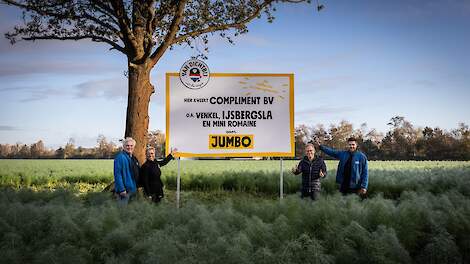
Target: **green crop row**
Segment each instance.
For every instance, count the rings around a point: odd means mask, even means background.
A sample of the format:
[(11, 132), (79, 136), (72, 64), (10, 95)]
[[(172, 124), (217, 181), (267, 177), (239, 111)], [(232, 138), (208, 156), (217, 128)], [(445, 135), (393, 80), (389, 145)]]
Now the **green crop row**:
[[(92, 161), (70, 160), (63, 161), (59, 160), (0, 160), (0, 186), (8, 186), (18, 188), (27, 187), (37, 189), (76, 188), (85, 192), (102, 190), (105, 186), (113, 181), (111, 160)], [(465, 195), (470, 195), (470, 162), (393, 162), (370, 162), (370, 179), (369, 194), (383, 193), (384, 197), (397, 199), (404, 191), (416, 191), (436, 193), (441, 193), (451, 190), (455, 190)], [(182, 191), (230, 191), (245, 192), (275, 196), (279, 193), (279, 184), (280, 170), (279, 161), (205, 161), (183, 160), (181, 164)], [(289, 169), (297, 163), (296, 161), (284, 161), (284, 192), (288, 194), (298, 192), (300, 184), (300, 176), (295, 176), (290, 173)], [(337, 189), (335, 178), (337, 162), (328, 161), (328, 177), (321, 182), (325, 193), (335, 193)], [(177, 166), (175, 161), (171, 165), (163, 167), (163, 181), (168, 189), (172, 190), (176, 189)]]

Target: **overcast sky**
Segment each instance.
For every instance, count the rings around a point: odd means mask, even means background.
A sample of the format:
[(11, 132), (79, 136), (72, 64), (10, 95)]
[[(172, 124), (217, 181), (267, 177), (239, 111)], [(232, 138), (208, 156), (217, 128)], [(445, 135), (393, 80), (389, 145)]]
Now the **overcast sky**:
[[(352, 122), (357, 129), (362, 123), (386, 133), (390, 118), (397, 115), (403, 116), (417, 126), (436, 126), (446, 129), (457, 128), (459, 121), (470, 125), (470, 0), (415, 1), (323, 1), (325, 10), (317, 13), (314, 5), (299, 5), (279, 6), (274, 23), (269, 25), (264, 18), (250, 24), (248, 34), (236, 39), (236, 44), (232, 45), (218, 38), (211, 38), (207, 63), (212, 72), (295, 73), (295, 124), (320, 125), (338, 124), (342, 119)], [(127, 100), (127, 80), (123, 74), (126, 69), (126, 57), (115, 51), (110, 51), (107, 45), (85, 41), (73, 42), (48, 41), (20, 42), (12, 46), (2, 35), (20, 22), (21, 14), (14, 8), (0, 5), (0, 96), (0, 143), (33, 143), (41, 139), (50, 147), (64, 145), (70, 138), (74, 138), (76, 145), (95, 146), (97, 135), (102, 134), (115, 142), (124, 135)], [(150, 130), (165, 130), (164, 85), (164, 72), (176, 72), (187, 59), (197, 53), (186, 46), (179, 46), (165, 54), (150, 75), (157, 92), (151, 97), (150, 114)]]

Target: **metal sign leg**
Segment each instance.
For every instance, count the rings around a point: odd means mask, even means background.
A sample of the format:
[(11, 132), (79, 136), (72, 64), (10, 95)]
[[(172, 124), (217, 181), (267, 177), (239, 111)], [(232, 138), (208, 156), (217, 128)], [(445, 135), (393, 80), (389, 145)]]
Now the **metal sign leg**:
[(178, 163), (177, 170), (177, 182), (176, 199), (176, 204), (177, 208), (180, 208), (180, 157), (178, 157), (178, 160), (177, 165)]
[(280, 199), (283, 199), (283, 160), (284, 159), (280, 158)]

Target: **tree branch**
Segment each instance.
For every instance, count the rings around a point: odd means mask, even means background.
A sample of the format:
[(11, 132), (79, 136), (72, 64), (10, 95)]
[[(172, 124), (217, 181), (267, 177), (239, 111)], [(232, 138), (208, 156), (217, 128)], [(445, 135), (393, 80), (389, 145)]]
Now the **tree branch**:
[(171, 44), (175, 44), (180, 43), (187, 40), (188, 38), (198, 36), (207, 33), (224, 30), (231, 28), (240, 28), (242, 27), (252, 20), (259, 16), (262, 10), (273, 2), (273, 0), (269, 0), (264, 2), (256, 8), (256, 10), (251, 15), (240, 21), (235, 23), (226, 24), (210, 26), (206, 27), (206, 28), (190, 32), (177, 38), (175, 38)]
[(110, 24), (103, 21), (87, 13), (84, 13), (83, 16), (89, 20), (107, 29), (116, 34), (116, 35), (122, 39), (123, 39), (123, 35), (121, 34), (120, 30), (116, 28)]
[(122, 47), (115, 42), (106, 38), (92, 35), (85, 35), (69, 36), (61, 37), (53, 35), (43, 35), (39, 36), (29, 37), (24, 37), (21, 39), (28, 40), (75, 40), (90, 39), (93, 41), (106, 43), (112, 46), (112, 49), (115, 49), (123, 53), (123, 54), (127, 54), (125, 48)]
[[(116, 18), (118, 19), (119, 24), (120, 28), (123, 33), (123, 41), (126, 47), (131, 48), (132, 48), (132, 53), (136, 53), (134, 52), (139, 48), (134, 35), (131, 29), (131, 24), (123, 3), (121, 0), (111, 0), (110, 2), (114, 10)], [(130, 56), (133, 54), (128, 54), (126, 55)]]
[(173, 44), (176, 34), (179, 29), (179, 25), (183, 19), (184, 10), (187, 0), (180, 0), (178, 3), (177, 9), (176, 9), (174, 18), (173, 19), (168, 32), (166, 35), (164, 40), (158, 48), (154, 51), (150, 57), (151, 61), (151, 66), (153, 67), (163, 55), (167, 48)]
[(111, 19), (114, 24), (119, 27), (120, 25), (117, 19), (117, 16), (110, 7), (104, 4), (105, 3), (101, 1), (103, 0), (92, 0), (92, 2), (94, 5), (93, 7), (97, 9), (97, 10), (105, 15), (110, 19)]
[[(41, 9), (37, 6), (29, 4), (24, 4), (9, 0), (2, 0), (7, 3), (27, 10), (31, 10), (40, 15), (52, 17), (60, 20), (64, 20), (71, 19), (77, 21), (84, 19), (88, 20), (101, 26), (109, 31), (110, 35), (116, 34), (115, 35), (122, 39), (122, 35), (119, 29), (106, 22), (95, 17), (91, 15), (86, 11), (84, 7), (79, 7), (81, 15), (77, 15), (74, 13), (68, 13), (68, 14), (52, 12), (44, 9)], [(91, 8), (95, 8), (104, 15), (113, 21), (115, 21), (112, 16), (96, 8), (96, 4)], [(60, 7), (60, 3), (55, 6), (48, 6), (49, 8), (56, 7)]]

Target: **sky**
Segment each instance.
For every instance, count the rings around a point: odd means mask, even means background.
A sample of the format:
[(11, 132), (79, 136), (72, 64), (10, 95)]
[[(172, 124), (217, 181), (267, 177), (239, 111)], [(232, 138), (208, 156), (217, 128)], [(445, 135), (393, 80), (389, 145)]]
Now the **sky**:
[[(448, 130), (457, 128), (460, 121), (470, 125), (470, 0), (416, 1), (374, 1), (320, 0), (325, 8), (318, 13), (314, 4), (301, 4), (277, 5), (276, 18), (271, 25), (264, 16), (248, 25), (249, 32), (235, 39), (235, 46), (217, 37), (210, 38), (207, 63), (211, 72), (260, 73), (295, 73), (295, 125), (304, 124), (311, 126), (337, 124), (343, 120), (350, 122), (357, 128), (363, 123), (384, 133), (389, 130), (388, 121), (395, 116), (403, 116), (417, 127), (438, 127)], [(0, 4), (0, 133), (0, 144), (31, 144), (43, 139), (46, 146), (54, 148), (65, 145), (72, 137), (76, 145), (93, 147), (99, 134), (116, 143), (124, 135), (127, 100), (126, 58), (119, 52), (110, 50), (106, 44), (83, 41), (53, 41), (19, 42), (12, 46), (3, 35), (21, 22), (21, 13), (17, 9)], [(185, 61), (199, 53), (184, 45), (167, 51), (150, 74), (156, 93), (151, 97), (149, 130), (165, 130), (165, 73), (178, 71)]]

